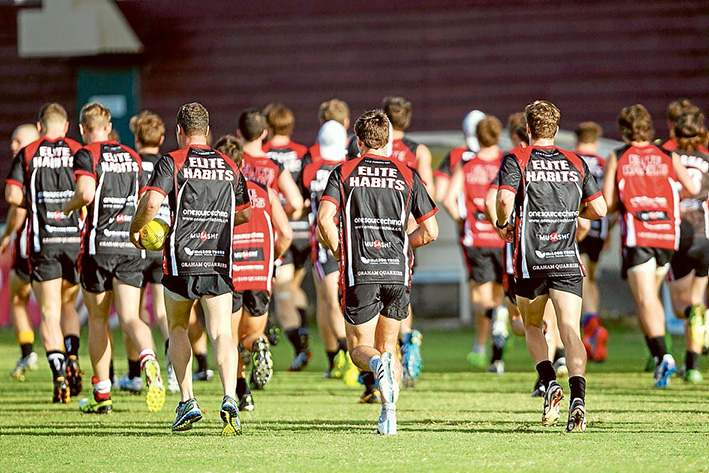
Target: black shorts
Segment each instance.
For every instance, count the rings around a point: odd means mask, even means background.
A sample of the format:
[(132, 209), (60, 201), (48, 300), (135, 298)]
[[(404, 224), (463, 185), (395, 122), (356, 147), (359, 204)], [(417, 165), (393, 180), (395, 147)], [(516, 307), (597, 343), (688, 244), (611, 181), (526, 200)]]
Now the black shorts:
[(566, 276), (550, 277), (528, 278), (529, 279), (519, 278), (516, 281), (516, 295), (522, 297), (532, 300), (541, 295), (548, 294), (550, 289), (556, 290), (573, 294), (582, 297), (582, 287), (583, 277), (579, 275), (575, 276)]
[(289, 249), (285, 252), (281, 258), (282, 262), (281, 265), (294, 264), (295, 270), (303, 269), (310, 258), (311, 254), (309, 243), (307, 239), (303, 241), (299, 240), (294, 240)]
[(502, 284), (502, 274), (503, 270), (502, 263), (502, 255), (505, 248), (485, 247), (476, 247), (462, 246), (468, 275), (468, 279), (480, 284), (491, 282)]
[(218, 274), (212, 274), (210, 275), (189, 275), (181, 276), (163, 275), (162, 283), (165, 289), (185, 299), (194, 300), (201, 298), (203, 296), (214, 296), (224, 294), (229, 292), (233, 292), (233, 283), (231, 277)]
[(629, 269), (647, 262), (654, 258), (658, 267), (664, 266), (670, 262), (675, 252), (674, 250), (648, 247), (624, 247), (622, 250), (622, 278), (627, 280), (627, 273)]
[(57, 252), (59, 253), (45, 254), (39, 253), (30, 255), (29, 265), (30, 267), (30, 280), (35, 281), (42, 282), (61, 278), (73, 284), (79, 283), (79, 276), (77, 265), (78, 253)]
[(149, 284), (161, 284), (163, 276), (162, 257), (158, 258), (149, 256), (141, 261), (143, 261), (143, 272), (144, 278), (143, 283), (143, 287), (145, 287)]
[(579, 253), (588, 255), (591, 262), (597, 263), (604, 245), (604, 241), (602, 238), (587, 236), (582, 241), (578, 243)]
[(244, 291), (235, 291), (233, 294), (232, 309), (232, 313), (236, 312), (243, 307), (246, 312), (251, 316), (257, 317), (265, 314), (269, 311), (270, 294), (268, 291), (262, 290), (246, 290)]
[(407, 286), (399, 284), (362, 284), (345, 288), (343, 314), (346, 322), (352, 325), (357, 325), (365, 323), (379, 315), (398, 320), (404, 320), (409, 314), (410, 291)]
[(313, 251), (315, 257), (315, 261), (313, 264), (313, 270), (319, 282), (323, 280), (330, 274), (339, 271), (339, 264), (334, 258), (330, 250), (327, 250), (318, 244)]
[(709, 239), (702, 237), (695, 237), (692, 241), (691, 246), (685, 250), (681, 246), (679, 251), (675, 253), (671, 260), (670, 275), (670, 280), (678, 280), (689, 274), (693, 269), (696, 277), (704, 277), (709, 275)]
[(87, 291), (93, 293), (101, 293), (113, 289), (113, 280), (114, 278), (126, 284), (136, 287), (142, 287), (143, 281), (143, 261), (140, 257), (113, 254), (109, 255), (93, 255), (83, 254), (79, 261), (79, 268), (81, 283), (82, 287)]
[(21, 256), (16, 256), (13, 264), (12, 269), (17, 277), (24, 281), (28, 282), (31, 280), (30, 275), (28, 259), (24, 258), (19, 257)]

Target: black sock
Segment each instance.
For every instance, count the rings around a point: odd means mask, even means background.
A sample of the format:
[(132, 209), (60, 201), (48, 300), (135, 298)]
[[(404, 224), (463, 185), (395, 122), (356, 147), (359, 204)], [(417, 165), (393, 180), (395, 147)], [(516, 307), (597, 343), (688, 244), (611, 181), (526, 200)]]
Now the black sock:
[(552, 363), (548, 360), (544, 360), (536, 365), (536, 369), (538, 373), (542, 383), (542, 385), (546, 388), (550, 382), (556, 380), (556, 374), (553, 367)]
[(299, 336), (301, 341), (302, 350), (306, 350), (310, 348), (311, 338), (312, 338), (308, 327), (301, 327), (298, 331)]
[(297, 328), (286, 330), (287, 337), (293, 346), (296, 353), (300, 353), (303, 349), (301, 338), (299, 334), (299, 329)]
[(492, 351), (491, 364), (502, 359), (503, 353), (503, 348), (500, 348), (493, 344)]
[(33, 351), (33, 344), (31, 343), (25, 343), (20, 345), (22, 358), (25, 358), (30, 355)]
[(493, 308), (489, 309), (486, 309), (484, 313), (484, 315), (486, 318), (491, 320), (494, 314), (495, 309)]
[(554, 358), (554, 362), (555, 362), (560, 358), (565, 358), (565, 349), (563, 348), (557, 348), (555, 351)]
[(693, 369), (695, 370), (699, 370), (699, 353), (697, 353), (687, 350), (685, 356), (685, 364), (687, 370)]
[(204, 353), (195, 354), (195, 358), (197, 362), (198, 366), (198, 371), (201, 372), (206, 372), (208, 369), (208, 365), (207, 354), (206, 352)]
[(580, 399), (585, 402), (585, 395), (586, 381), (584, 377), (580, 376), (573, 376), (569, 378), (569, 384), (571, 397), (571, 401), (576, 399)]
[(367, 393), (371, 393), (377, 390), (376, 383), (376, 379), (373, 372), (368, 371), (362, 371), (361, 375), (363, 383), (365, 386)]
[(169, 358), (169, 339), (166, 339), (164, 343), (164, 347), (166, 359)]
[(52, 374), (54, 379), (65, 376), (65, 355), (60, 351), (49, 351), (46, 355)]
[(237, 378), (237, 385), (236, 390), (237, 398), (240, 398), (245, 395), (251, 393), (247, 382), (245, 378)]
[(683, 312), (684, 316), (685, 319), (689, 319), (690, 316), (692, 311), (692, 305), (687, 305), (689, 306), (686, 306)]
[(348, 351), (347, 341), (344, 337), (338, 339), (338, 351), (341, 350), (345, 352), (346, 354)]
[(66, 355), (67, 357), (72, 356), (78, 356), (78, 353), (80, 341), (79, 337), (76, 335), (69, 335), (64, 337), (64, 343)]
[(299, 314), (301, 321), (301, 327), (307, 327), (308, 325), (307, 314), (307, 310), (306, 308), (298, 307), (297, 310)]
[(331, 369), (334, 367), (334, 360), (339, 350), (337, 351), (326, 351), (329, 363), (328, 367)]
[(128, 376), (131, 379), (142, 376), (141, 375), (140, 360), (132, 360), (128, 359), (128, 365), (129, 369)]
[(667, 353), (665, 341), (664, 336), (659, 336), (661, 337), (647, 338), (646, 339), (651, 355), (656, 359), (657, 363), (662, 360), (663, 356)]
[(115, 374), (113, 361), (112, 358), (109, 364), (109, 380), (113, 380), (115, 376)]

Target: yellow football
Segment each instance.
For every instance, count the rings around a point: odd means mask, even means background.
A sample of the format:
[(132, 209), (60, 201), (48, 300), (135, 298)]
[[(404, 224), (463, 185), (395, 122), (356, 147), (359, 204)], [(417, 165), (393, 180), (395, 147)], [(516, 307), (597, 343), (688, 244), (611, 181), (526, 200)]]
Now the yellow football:
[(157, 219), (154, 219), (144, 226), (140, 231), (140, 240), (141, 244), (146, 250), (153, 251), (162, 251), (168, 234), (170, 229), (169, 225), (162, 221)]

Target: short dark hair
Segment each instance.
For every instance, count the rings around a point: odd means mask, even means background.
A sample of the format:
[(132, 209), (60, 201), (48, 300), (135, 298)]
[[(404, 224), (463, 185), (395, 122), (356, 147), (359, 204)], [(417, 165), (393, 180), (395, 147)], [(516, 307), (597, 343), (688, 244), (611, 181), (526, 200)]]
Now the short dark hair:
[(245, 110), (239, 115), (238, 122), (238, 129), (243, 137), (248, 143), (259, 138), (263, 132), (267, 127), (266, 119), (259, 109), (251, 108)]
[(511, 138), (516, 137), (521, 143), (529, 144), (529, 137), (526, 131), (526, 120), (523, 112), (517, 112), (509, 115), (507, 125), (508, 131)]
[(678, 117), (674, 123), (674, 133), (677, 143), (679, 149), (689, 153), (697, 151), (700, 145), (706, 143), (707, 128), (706, 130), (704, 115), (700, 112), (685, 112)]
[(181, 128), (183, 132), (186, 136), (194, 136), (207, 135), (209, 127), (209, 114), (206, 108), (199, 103), (193, 102), (181, 106), (177, 114), (176, 122)]
[(582, 143), (587, 144), (595, 143), (603, 135), (603, 131), (600, 125), (594, 122), (590, 121), (586, 121), (578, 124), (575, 130), (576, 135), (578, 143)]
[(529, 127), (532, 139), (553, 139), (558, 129), (561, 116), (560, 110), (551, 102), (544, 100), (536, 100), (528, 104), (525, 108), (525, 116), (526, 122)]
[(654, 137), (654, 130), (651, 116), (647, 109), (642, 104), (637, 104), (623, 108), (620, 112), (617, 120), (618, 128), (623, 139), (628, 142), (636, 141), (640, 142), (645, 141), (652, 141)]
[(479, 143), (483, 147), (490, 147), (495, 145), (498, 143), (500, 134), (502, 127), (500, 120), (496, 117), (492, 115), (487, 115), (477, 124), (476, 133)]
[(219, 137), (214, 147), (216, 150), (224, 154), (230, 158), (240, 167), (243, 159), (243, 144), (242, 140), (235, 136), (230, 134)]
[(700, 112), (700, 108), (695, 105), (688, 99), (685, 98), (676, 100), (670, 103), (667, 108), (667, 120), (674, 124), (681, 115), (686, 112)]
[(383, 99), (382, 105), (382, 109), (385, 113), (391, 122), (393, 129), (400, 131), (404, 131), (410, 124), (412, 108), (412, 103), (401, 97), (388, 96)]
[(266, 107), (263, 112), (266, 117), (268, 125), (271, 129), (274, 135), (291, 136), (295, 125), (295, 118), (292, 110), (288, 108), (284, 105), (279, 103), (274, 103)]
[(389, 127), (390, 123), (384, 111), (380, 109), (376, 109), (365, 112), (357, 119), (354, 126), (355, 134), (364, 144), (367, 148), (374, 149), (384, 148), (387, 144), (389, 139)]

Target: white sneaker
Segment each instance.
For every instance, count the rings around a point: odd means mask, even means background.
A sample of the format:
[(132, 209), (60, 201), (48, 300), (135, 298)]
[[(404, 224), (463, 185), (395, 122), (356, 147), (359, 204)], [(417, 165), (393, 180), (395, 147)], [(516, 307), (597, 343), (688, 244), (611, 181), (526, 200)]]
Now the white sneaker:
[(395, 360), (392, 354), (388, 352), (381, 353), (381, 355), (376, 374), (379, 384), (380, 391), (383, 398), (386, 403), (396, 403), (399, 392), (399, 385), (395, 378), (394, 367)]
[(566, 364), (566, 357), (560, 357), (553, 363), (553, 367), (555, 371), (557, 378), (563, 378), (568, 377), (569, 374), (567, 365)]
[(170, 393), (175, 393), (179, 392), (179, 386), (174, 369), (171, 363), (168, 361), (167, 368), (167, 388)]
[(378, 421), (377, 434), (392, 435), (397, 434), (397, 428), (396, 409), (388, 409), (383, 406)]
[(499, 375), (504, 374), (505, 372), (505, 365), (503, 360), (498, 360), (494, 362), (487, 368), (486, 372), (495, 373)]
[(493, 343), (495, 347), (502, 349), (506, 344), (509, 335), (508, 326), (509, 313), (506, 307), (500, 306), (494, 312), (491, 332), (492, 332)]
[(142, 392), (144, 384), (142, 377), (138, 376), (134, 378), (129, 378), (128, 372), (122, 376), (122, 377), (118, 379), (118, 387), (120, 391), (127, 391), (134, 394), (139, 394)]

